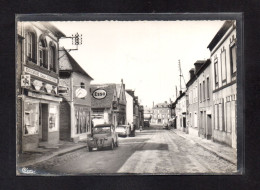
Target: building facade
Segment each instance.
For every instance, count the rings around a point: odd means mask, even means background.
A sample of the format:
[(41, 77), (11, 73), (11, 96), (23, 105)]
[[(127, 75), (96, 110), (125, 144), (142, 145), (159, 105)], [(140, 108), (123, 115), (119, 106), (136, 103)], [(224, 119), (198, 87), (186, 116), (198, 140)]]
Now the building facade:
[(150, 108), (146, 106), (145, 108), (144, 106), (144, 121), (149, 121), (147, 122), (151, 123), (151, 121), (153, 114), (153, 109)]
[(18, 38), (17, 43), (17, 67), (16, 74), (17, 110), (17, 150), (18, 152), (30, 150), (36, 148), (42, 144), (57, 144), (59, 141), (59, 124), (60, 120), (59, 115), (59, 107), (62, 99), (58, 94), (59, 72), (58, 60), (59, 54), (59, 39), (66, 36), (61, 31), (49, 23), (45, 22), (17, 22), (17, 29)]
[(84, 70), (80, 66), (67, 51), (62, 47), (60, 51), (59, 70), (60, 75), (59, 88), (59, 94), (63, 96), (63, 100), (60, 105), (60, 140), (71, 140), (76, 141), (88, 138), (87, 135), (91, 133), (91, 104), (90, 83), (92, 79), (90, 75)]
[(199, 136), (204, 138), (211, 139), (212, 135), (212, 123), (213, 125), (212, 116), (212, 87), (211, 66), (211, 62), (210, 60), (206, 60), (204, 64), (201, 67), (196, 74), (197, 76), (199, 91), (199, 102), (198, 100), (199, 106), (199, 111), (198, 109), (199, 117)]
[(126, 123), (128, 124), (132, 124), (134, 121), (134, 115), (133, 113), (134, 109), (134, 105), (133, 107), (134, 103), (133, 98), (128, 92), (125, 92), (126, 100), (127, 101), (126, 108)]
[(127, 120), (126, 119), (126, 106), (127, 102), (126, 101), (125, 88), (125, 84), (123, 83), (123, 79), (121, 79), (121, 84), (116, 84), (117, 94), (118, 102), (118, 106), (116, 110), (115, 111), (117, 114), (117, 125), (122, 125), (126, 124)]
[(91, 87), (91, 117), (93, 121), (94, 125), (99, 124), (110, 123), (116, 126), (118, 125), (118, 97), (117, 93), (116, 84), (92, 84)]
[(212, 40), (208, 46), (211, 53), (212, 71), (213, 105), (214, 120), (212, 139), (213, 137), (213, 141), (224, 143), (235, 148), (237, 147), (237, 124), (236, 120), (237, 114), (237, 87), (236, 82), (237, 60), (236, 22), (234, 21), (225, 21), (225, 22)]
[(171, 111), (171, 104), (168, 104), (166, 100), (164, 103), (161, 103), (154, 105), (152, 109), (153, 109), (153, 113), (152, 117), (151, 122), (155, 124), (168, 124), (172, 114)]
[(188, 132), (187, 127), (186, 115), (187, 111), (187, 101), (186, 92), (180, 92), (180, 94), (178, 98), (177, 97), (175, 112), (176, 110), (176, 128), (185, 132)]

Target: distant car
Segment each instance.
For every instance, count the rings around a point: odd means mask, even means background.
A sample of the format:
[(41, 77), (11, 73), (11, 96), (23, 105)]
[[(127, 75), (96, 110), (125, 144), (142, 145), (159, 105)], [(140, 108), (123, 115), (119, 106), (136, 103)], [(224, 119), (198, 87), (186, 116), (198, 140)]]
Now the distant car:
[(91, 152), (93, 148), (101, 149), (102, 148), (108, 147), (112, 150), (119, 145), (117, 133), (115, 132), (115, 128), (113, 124), (98, 124), (100, 125), (96, 125), (93, 129), (92, 136), (87, 139), (88, 150)]
[(150, 127), (150, 125), (149, 121), (144, 121), (144, 127)]
[(119, 137), (120, 136), (125, 136), (126, 137), (130, 135), (131, 133), (131, 126), (129, 125), (119, 125), (116, 127), (116, 131)]

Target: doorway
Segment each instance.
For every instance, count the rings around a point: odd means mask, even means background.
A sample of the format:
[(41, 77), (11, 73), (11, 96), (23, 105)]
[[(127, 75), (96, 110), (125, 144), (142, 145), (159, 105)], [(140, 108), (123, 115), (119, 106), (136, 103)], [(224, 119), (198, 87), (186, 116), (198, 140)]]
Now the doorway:
[(49, 113), (48, 108), (48, 104), (46, 104), (40, 103), (39, 106), (39, 140), (42, 141), (47, 141), (48, 139), (48, 119)]
[(208, 114), (207, 117), (207, 132), (206, 137), (207, 139), (211, 139), (212, 135), (212, 121), (211, 114)]

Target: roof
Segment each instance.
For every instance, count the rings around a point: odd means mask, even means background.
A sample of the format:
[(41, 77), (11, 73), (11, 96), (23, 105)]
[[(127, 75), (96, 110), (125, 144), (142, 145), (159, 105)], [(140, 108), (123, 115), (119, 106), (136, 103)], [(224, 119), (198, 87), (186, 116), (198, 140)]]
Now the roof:
[(114, 93), (116, 90), (116, 84), (91, 84), (91, 93), (92, 93), (97, 89), (102, 89), (106, 91), (106, 97), (102, 99), (97, 99), (92, 96), (91, 97), (91, 104), (92, 108), (111, 108), (113, 99)]
[(48, 22), (41, 22), (41, 24), (49, 30), (56, 36), (59, 38), (64, 37), (65, 37), (67, 36), (56, 27), (50, 23)]
[(162, 103), (159, 103), (154, 106), (155, 107), (168, 107), (169, 104), (166, 102)]
[(61, 47), (60, 50), (61, 54), (60, 52), (59, 66), (59, 70), (62, 71), (77, 72), (82, 74), (88, 77), (92, 80), (94, 79), (82, 68), (68, 52), (64, 47)]
[(225, 34), (232, 25), (233, 25), (234, 21), (228, 20), (226, 21), (225, 21), (221, 28), (219, 30), (210, 43), (207, 48), (211, 49), (209, 50), (212, 51), (214, 47), (215, 47)]

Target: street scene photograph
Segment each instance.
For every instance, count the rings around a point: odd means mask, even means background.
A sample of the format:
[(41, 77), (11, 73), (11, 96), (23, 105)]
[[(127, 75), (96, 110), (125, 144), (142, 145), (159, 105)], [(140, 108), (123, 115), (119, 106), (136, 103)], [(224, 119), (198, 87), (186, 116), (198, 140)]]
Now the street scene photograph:
[(188, 174), (230, 175), (238, 173), (237, 153), (239, 137), (237, 131), (237, 60), (237, 44), (239, 44), (237, 36), (237, 20), (143, 20), (129, 21), (106, 20), (102, 21), (16, 21), (16, 176), (36, 176), (121, 175), (173, 175)]

